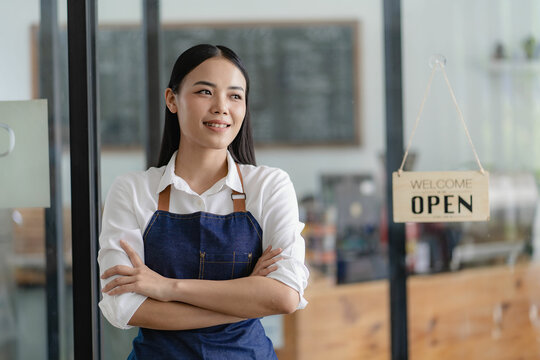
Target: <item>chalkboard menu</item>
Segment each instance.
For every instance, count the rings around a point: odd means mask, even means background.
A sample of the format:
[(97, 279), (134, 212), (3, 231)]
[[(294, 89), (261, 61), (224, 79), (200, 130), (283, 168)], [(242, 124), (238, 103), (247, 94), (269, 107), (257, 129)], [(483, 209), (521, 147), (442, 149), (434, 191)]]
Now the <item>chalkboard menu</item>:
[[(161, 35), (161, 83), (164, 90), (173, 65), (178, 55), (191, 46), (201, 43), (224, 45), (234, 50), (246, 64), (251, 84), (249, 101), (256, 145), (336, 145), (359, 144), (358, 117), (357, 70), (358, 22), (330, 22), (300, 23), (189, 25), (178, 26), (164, 25)], [(144, 117), (144, 88), (143, 35), (140, 27), (109, 26), (100, 28), (97, 35), (98, 81), (100, 96), (101, 140), (104, 145), (136, 145), (141, 143)], [(156, 119), (156, 126), (160, 126), (161, 119)], [(67, 47), (65, 36), (61, 45)]]

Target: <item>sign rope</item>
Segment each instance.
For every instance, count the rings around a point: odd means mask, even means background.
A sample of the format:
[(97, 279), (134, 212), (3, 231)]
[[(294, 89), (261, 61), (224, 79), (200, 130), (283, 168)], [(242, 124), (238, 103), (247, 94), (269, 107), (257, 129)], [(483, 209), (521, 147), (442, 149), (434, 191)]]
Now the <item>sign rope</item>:
[(442, 70), (444, 78), (457, 111), (459, 117), (461, 121), (473, 152), (481, 173), (485, 175), (485, 171), (482, 166), (472, 140), (464, 119), (463, 115), (459, 106), (456, 99), (453, 89), (450, 83), (443, 65), (440, 60), (436, 60), (431, 73), (424, 95), (418, 114), (416, 118), (415, 125), (413, 129), (410, 137), (408, 143), (401, 165), (398, 171), (398, 177), (402, 174), (404, 165), (406, 160), (417, 128), (420, 120), (420, 118), (423, 112), (425, 103), (429, 94), (433, 78), (436, 70), (440, 68)]

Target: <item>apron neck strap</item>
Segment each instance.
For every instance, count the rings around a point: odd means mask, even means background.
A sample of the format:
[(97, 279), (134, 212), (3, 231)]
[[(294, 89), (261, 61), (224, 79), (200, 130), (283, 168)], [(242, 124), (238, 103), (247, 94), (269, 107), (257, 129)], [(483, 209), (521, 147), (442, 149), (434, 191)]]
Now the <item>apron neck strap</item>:
[(232, 192), (231, 197), (233, 201), (234, 212), (246, 212), (246, 204), (245, 206), (246, 195), (244, 191), (243, 179), (238, 163), (235, 163), (242, 187), (242, 193), (240, 193), (234, 190)]
[(159, 194), (158, 203), (158, 210), (167, 211), (169, 211), (171, 185), (169, 185)]
[[(242, 186), (242, 193), (233, 190), (231, 196), (233, 202), (234, 212), (246, 212), (246, 207), (245, 203), (246, 195), (244, 192), (243, 179), (241, 172), (237, 163), (235, 163), (237, 170)], [(159, 194), (158, 203), (158, 210), (169, 211), (170, 197), (171, 185), (169, 185)]]

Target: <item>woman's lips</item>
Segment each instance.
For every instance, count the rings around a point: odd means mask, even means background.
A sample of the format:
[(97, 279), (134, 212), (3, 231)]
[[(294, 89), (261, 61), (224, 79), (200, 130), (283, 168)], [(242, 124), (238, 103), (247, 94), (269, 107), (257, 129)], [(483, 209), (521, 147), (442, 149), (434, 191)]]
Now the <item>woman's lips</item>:
[(231, 125), (227, 123), (222, 121), (209, 121), (207, 122), (203, 122), (203, 123), (208, 129), (219, 132), (226, 131), (230, 126)]

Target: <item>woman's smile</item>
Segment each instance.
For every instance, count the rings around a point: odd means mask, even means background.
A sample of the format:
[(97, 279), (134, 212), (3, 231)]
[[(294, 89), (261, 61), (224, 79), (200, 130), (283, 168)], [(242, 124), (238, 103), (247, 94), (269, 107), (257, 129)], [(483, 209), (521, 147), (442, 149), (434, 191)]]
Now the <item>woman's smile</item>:
[(202, 123), (211, 130), (214, 131), (219, 132), (223, 132), (229, 129), (231, 125), (225, 121), (217, 120), (209, 120), (211, 121), (206, 121)]

